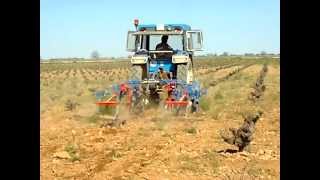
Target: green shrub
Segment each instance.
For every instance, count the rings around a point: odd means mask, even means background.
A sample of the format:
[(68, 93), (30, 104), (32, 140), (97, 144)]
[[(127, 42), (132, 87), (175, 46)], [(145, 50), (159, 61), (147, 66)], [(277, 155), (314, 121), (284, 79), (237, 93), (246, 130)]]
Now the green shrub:
[(114, 107), (100, 106), (98, 108), (98, 113), (101, 114), (113, 115), (115, 111), (115, 108)]
[(200, 108), (204, 111), (208, 111), (210, 108), (210, 102), (211, 102), (208, 97), (204, 97), (200, 98), (200, 103), (199, 101), (200, 105)]
[(188, 128), (184, 130), (186, 132), (190, 134), (196, 134), (197, 132), (196, 128), (194, 127), (190, 127), (192, 128)]
[(69, 154), (71, 158), (70, 160), (73, 162), (79, 160), (80, 160), (80, 158), (78, 154), (77, 153), (77, 149), (75, 145), (73, 144), (69, 144), (65, 147), (65, 151)]
[(97, 123), (100, 118), (98, 115), (95, 114), (87, 118), (87, 121), (90, 123)]
[(214, 97), (215, 100), (219, 100), (223, 99), (223, 94), (222, 96), (221, 92), (217, 92)]

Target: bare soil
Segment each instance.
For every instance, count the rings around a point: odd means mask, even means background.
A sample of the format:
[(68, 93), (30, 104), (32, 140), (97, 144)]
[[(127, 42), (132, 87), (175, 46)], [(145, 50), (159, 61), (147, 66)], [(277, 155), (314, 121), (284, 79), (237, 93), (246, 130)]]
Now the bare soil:
[[(280, 65), (270, 65), (265, 80), (266, 90), (262, 98), (257, 104), (251, 105), (246, 98), (263, 65), (257, 64), (246, 69), (225, 82), (209, 89), (210, 109), (187, 117), (176, 117), (168, 115), (158, 110), (149, 110), (138, 116), (131, 116), (125, 125), (119, 128), (100, 128), (102, 120), (94, 116), (95, 112), (94, 97), (87, 87), (95, 86), (91, 84), (85, 86), (82, 81), (74, 84), (65, 84), (70, 78), (63, 82), (60, 89), (56, 87), (55, 80), (48, 81), (54, 85), (44, 86), (41, 95), (41, 125), (40, 132), (41, 172), (40, 176), (42, 180), (61, 179), (178, 179), (280, 179), (280, 114), (279, 99)], [(263, 110), (264, 114), (257, 123), (254, 138), (247, 151), (233, 153), (237, 148), (223, 142), (219, 135), (219, 130), (231, 127), (237, 127), (243, 122), (240, 113), (253, 107), (257, 107)], [(68, 99), (74, 99), (81, 105), (74, 111), (66, 111), (63, 104)], [(211, 77), (221, 77), (236, 67), (232, 67), (201, 77), (202, 81)], [(74, 85), (76, 90), (83, 93), (78, 96), (64, 89)], [(212, 116), (211, 112), (216, 106), (219, 110), (219, 116)], [(80, 71), (76, 71), (76, 77), (82, 79)], [(63, 158), (62, 153), (66, 151), (69, 156)], [(67, 74), (63, 73), (58, 76), (59, 80)], [(48, 77), (48, 73), (42, 73), (41, 77)], [(56, 99), (49, 99), (54, 95), (58, 95)], [(226, 150), (230, 152), (221, 152)]]

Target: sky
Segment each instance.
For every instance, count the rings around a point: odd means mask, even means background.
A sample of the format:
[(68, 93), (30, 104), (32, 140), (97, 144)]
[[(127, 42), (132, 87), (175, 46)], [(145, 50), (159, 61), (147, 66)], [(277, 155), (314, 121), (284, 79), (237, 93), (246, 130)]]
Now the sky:
[(126, 41), (127, 31), (134, 30), (133, 20), (137, 18), (141, 24), (189, 24), (192, 29), (198, 29), (203, 32), (204, 50), (199, 54), (214, 53), (220, 54), (226, 52), (231, 54), (258, 53), (265, 51), (268, 53), (280, 53), (280, 0), (196, 0), (169, 0), (153, 1), (143, 0), (137, 1), (111, 0), (40, 0), (40, 54), (41, 58), (69, 58), (73, 57), (84, 58), (89, 58), (91, 53), (95, 50), (99, 52), (100, 56), (107, 57), (124, 57), (129, 55), (130, 53), (126, 51)]

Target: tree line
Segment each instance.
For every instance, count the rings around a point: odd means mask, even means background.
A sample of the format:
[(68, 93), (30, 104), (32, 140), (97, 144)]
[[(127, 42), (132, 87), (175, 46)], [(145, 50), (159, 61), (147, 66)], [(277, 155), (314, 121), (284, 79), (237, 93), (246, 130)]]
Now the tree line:
[[(209, 56), (207, 57), (214, 56), (249, 56), (247, 57), (254, 56), (280, 56), (280, 53), (276, 54), (272, 53), (267, 53), (266, 51), (262, 51), (259, 53), (253, 53), (235, 54), (231, 54), (227, 52), (224, 52), (220, 54), (214, 53), (210, 53), (200, 56)], [(93, 50), (90, 55), (90, 59), (98, 60), (101, 59), (117, 59), (114, 57), (101, 57), (99, 52), (97, 50)], [(81, 60), (85, 60), (85, 58), (53, 58), (48, 60), (72, 60), (76, 61)], [(40, 61), (42, 61), (44, 60), (40, 55)], [(128, 58), (132, 57), (129, 54)]]

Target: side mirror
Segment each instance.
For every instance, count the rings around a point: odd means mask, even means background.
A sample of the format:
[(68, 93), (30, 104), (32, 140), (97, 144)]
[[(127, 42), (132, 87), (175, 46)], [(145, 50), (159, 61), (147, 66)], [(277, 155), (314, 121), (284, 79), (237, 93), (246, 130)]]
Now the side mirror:
[(191, 37), (188, 37), (188, 49), (191, 50), (193, 49), (193, 45)]
[(203, 40), (202, 36), (202, 32), (198, 30), (191, 30), (193, 31), (189, 31), (185, 32), (187, 33), (187, 50), (190, 51), (201, 51), (202, 49)]
[(130, 52), (134, 52), (136, 50), (136, 46), (138, 42), (139, 39), (137, 38), (138, 37), (132, 34), (136, 31), (128, 31), (127, 38), (127, 43), (126, 50)]
[(201, 33), (202, 32), (198, 33), (197, 34), (197, 42), (198, 44), (202, 44), (201, 35), (200, 36)]

